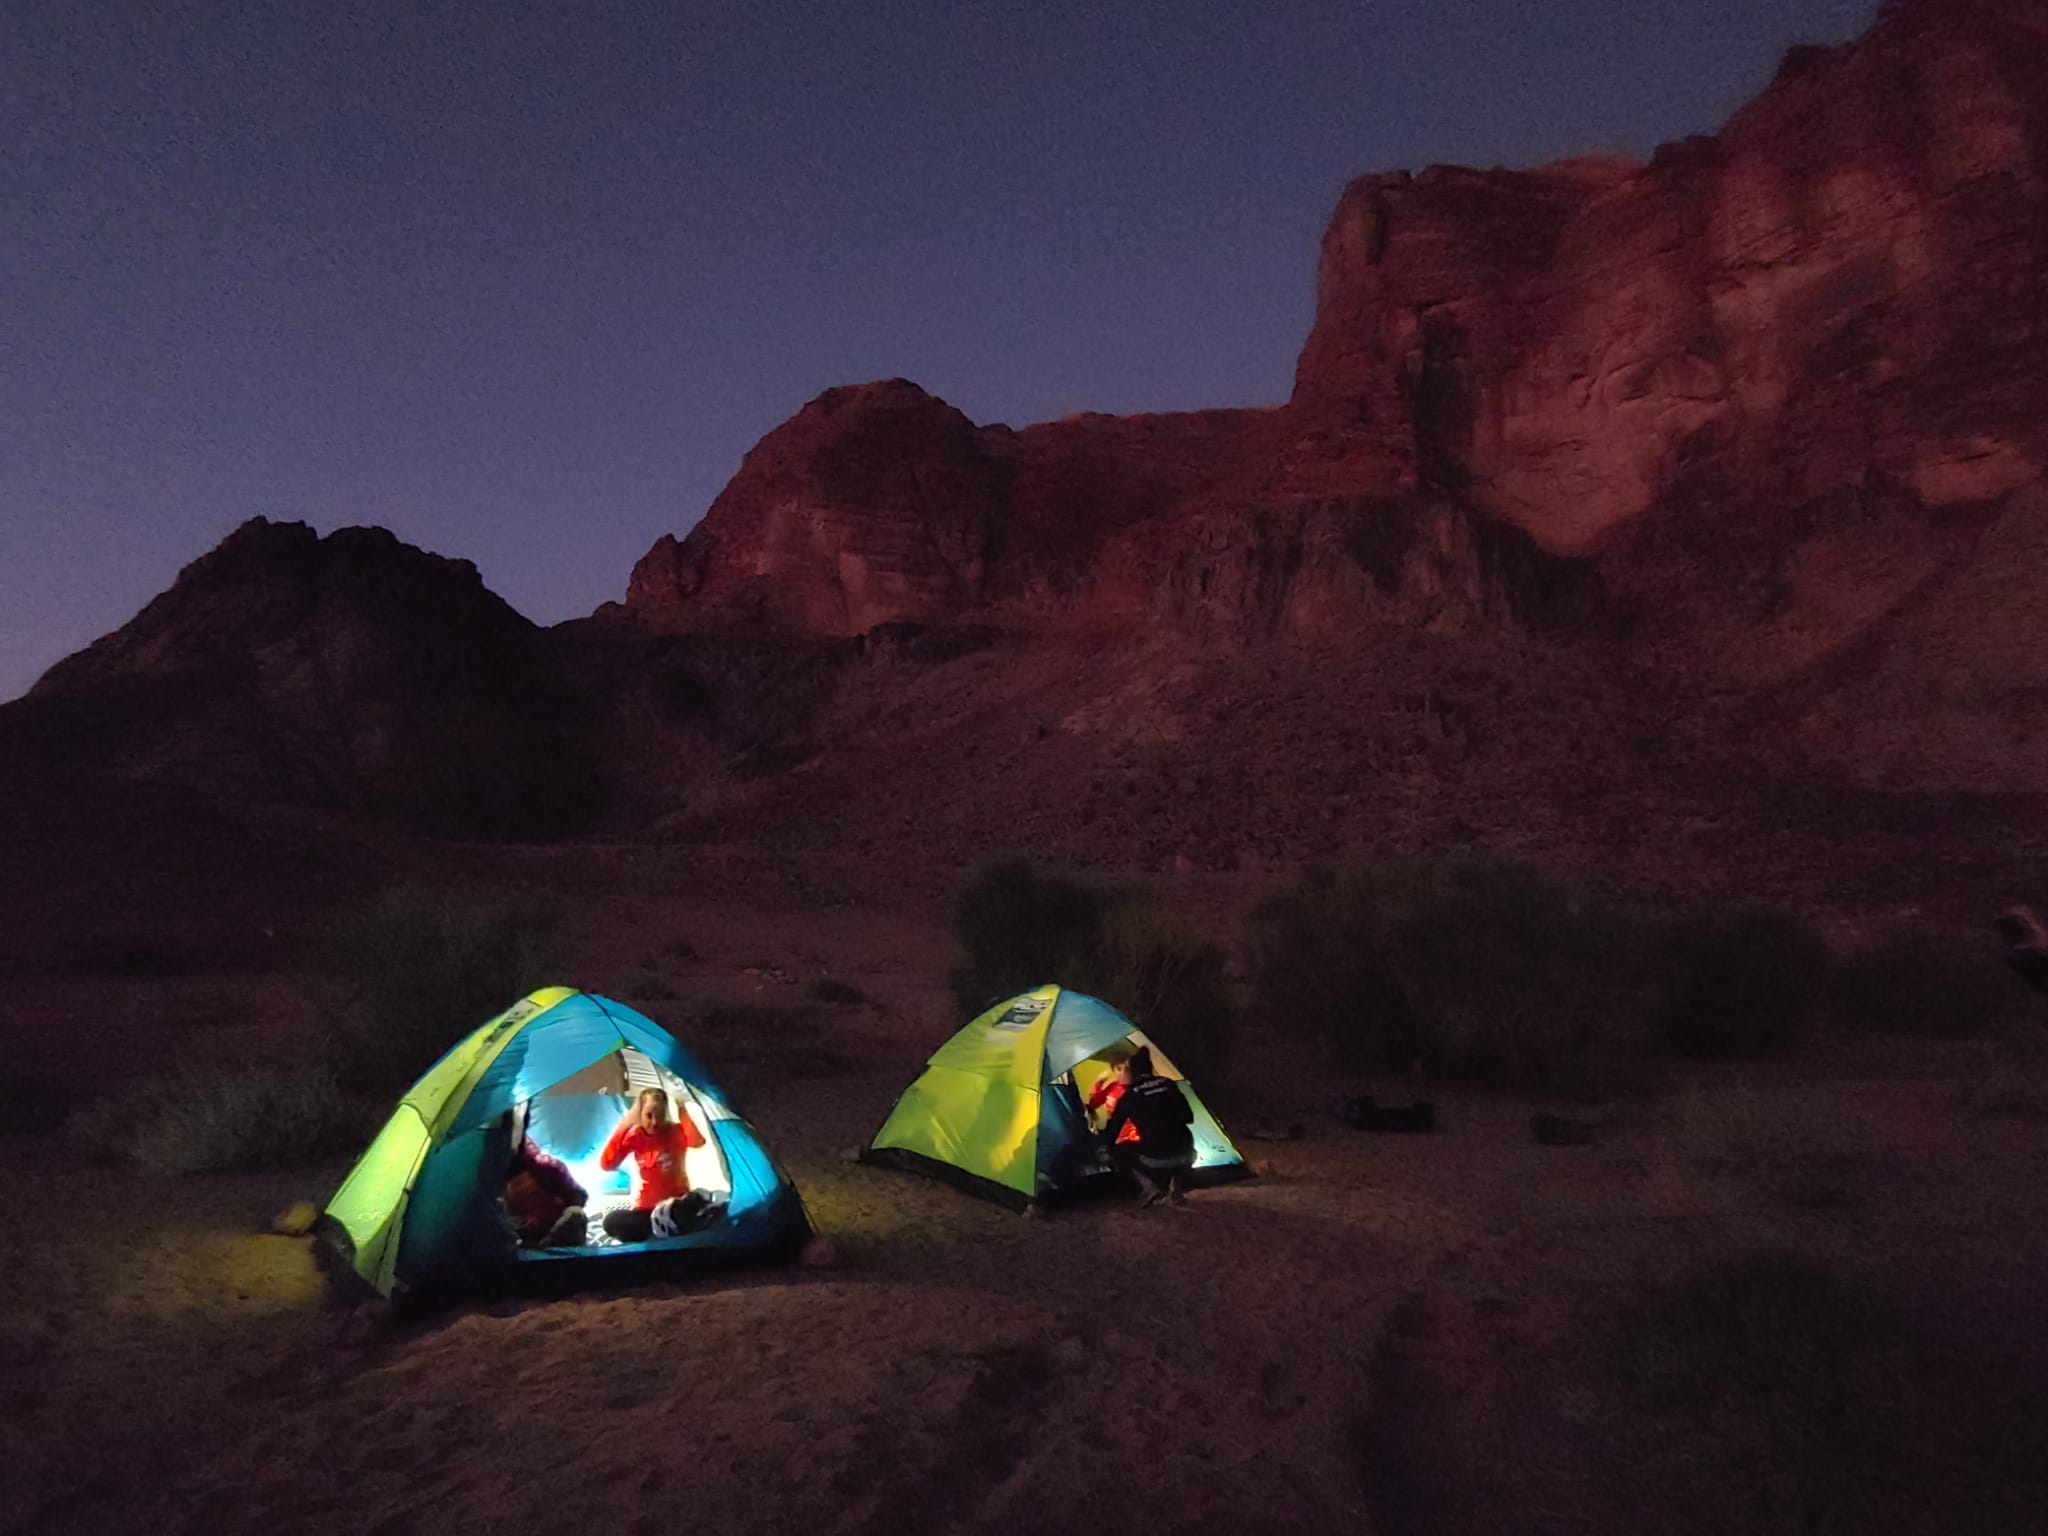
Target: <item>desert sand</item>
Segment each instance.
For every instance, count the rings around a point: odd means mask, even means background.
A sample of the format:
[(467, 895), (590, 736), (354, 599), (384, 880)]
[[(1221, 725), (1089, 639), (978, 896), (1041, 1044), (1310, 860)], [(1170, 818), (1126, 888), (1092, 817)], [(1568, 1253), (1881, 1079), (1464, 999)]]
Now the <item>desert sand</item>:
[[(1697, 1267), (1768, 1246), (1821, 1262), (1899, 1307), (1932, 1364), (1904, 1393), (1933, 1460), (1997, 1456), (1982, 1435), (2041, 1436), (2017, 1417), (2048, 1381), (2048, 1227), (2041, 1204), (2048, 1118), (2022, 1110), (2048, 1101), (2039, 1059), (1983, 1042), (1824, 1044), (1765, 1067), (1668, 1069), (1593, 1111), (1595, 1145), (1543, 1147), (1529, 1136), (1529, 1100), (1432, 1088), (1442, 1126), (1430, 1137), (1372, 1137), (1330, 1112), (1349, 1092), (1407, 1096), (1416, 1086), (1333, 1076), (1256, 1016), (1245, 1023), (1232, 1079), (1205, 1091), (1260, 1177), (1151, 1211), (1109, 1202), (1027, 1219), (927, 1180), (847, 1161), (954, 1021), (944, 994), (944, 911), (922, 894), (820, 888), (817, 870), (732, 884), (733, 864), (597, 848), (470, 853), (499, 876), (545, 880), (570, 904), (578, 984), (603, 992), (657, 981), (674, 995), (637, 1004), (689, 1040), (779, 1152), (840, 1260), (554, 1298), (498, 1299), (394, 1323), (325, 1288), (306, 1240), (265, 1231), (282, 1207), (328, 1193), (347, 1164), (154, 1180), (95, 1157), (92, 1118), (3, 1142), (29, 1210), (8, 1225), (0, 1530), (423, 1532), (540, 1529), (770, 1531), (1517, 1531), (1705, 1529), (1652, 1434), (1615, 1434), (1598, 1363), (1611, 1319)], [(291, 1053), (310, 1026), (287, 969), (161, 978), (22, 977), (13, 992), (85, 1080)], [(1995, 1485), (2010, 1508), (1957, 1509), (1950, 1479), (1902, 1468), (1897, 1530), (1985, 1529), (2034, 1512), (2021, 1483)], [(829, 973), (867, 994), (853, 1007), (806, 1001), (804, 983)]]

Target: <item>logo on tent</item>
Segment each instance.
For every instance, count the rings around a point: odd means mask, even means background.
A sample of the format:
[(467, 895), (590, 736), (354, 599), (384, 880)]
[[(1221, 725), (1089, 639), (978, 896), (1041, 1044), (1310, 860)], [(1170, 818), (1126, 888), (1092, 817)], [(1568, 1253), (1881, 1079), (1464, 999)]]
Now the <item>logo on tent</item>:
[(1018, 1000), (992, 1023), (990, 1031), (1021, 1032), (1029, 1028), (1051, 1005), (1051, 999), (1023, 997)]

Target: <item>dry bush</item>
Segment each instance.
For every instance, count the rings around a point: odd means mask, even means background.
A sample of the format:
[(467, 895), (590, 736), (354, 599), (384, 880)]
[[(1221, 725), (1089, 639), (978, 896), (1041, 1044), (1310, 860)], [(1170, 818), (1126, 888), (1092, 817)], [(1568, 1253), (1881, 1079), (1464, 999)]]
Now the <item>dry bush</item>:
[(72, 957), (72, 969), (83, 975), (121, 978), (152, 979), (184, 975), (190, 968), (187, 959), (171, 944), (154, 936), (131, 933), (100, 933), (86, 938), (77, 945)]
[(662, 1002), (675, 1000), (677, 993), (665, 978), (657, 973), (649, 971), (632, 974), (619, 983), (619, 995), (628, 1002)]
[(211, 982), (192, 981), (174, 985), (166, 991), (156, 1010), (158, 1027), (170, 1030), (204, 1029), (237, 1026), (249, 1021), (252, 1011), (247, 1001), (236, 996), (223, 986)]
[(1268, 897), (1252, 914), (1245, 937), (1255, 999), (1262, 1014), (1321, 1040), (1347, 1070), (1394, 1071), (1419, 1063), (1431, 1072), (1510, 1087), (1587, 1095), (1597, 1088), (1607, 1058), (1625, 1055), (1641, 1034), (1648, 986), (1649, 924), (1625, 906), (1565, 884), (1532, 867), (1501, 860), (1468, 857), (1314, 869)]
[(1072, 978), (1093, 968), (1106, 918), (1119, 897), (1108, 888), (1040, 870), (1026, 858), (1009, 856), (990, 861), (973, 875), (954, 900), (951, 923), (955, 954), (947, 979), (958, 1012), (971, 1017), (1009, 996), (1052, 981), (1079, 986)]
[(1658, 1006), (1653, 1027), (1659, 1044), (1676, 1055), (1693, 1059), (1724, 1060), (1749, 1059), (1780, 1052), (1792, 1045), (1822, 997), (1829, 972), (1825, 945), (1810, 925), (1785, 913), (1752, 909), (1694, 914), (1673, 925), (1663, 946)]
[(1023, 858), (1007, 857), (986, 864), (963, 888), (955, 902), (952, 926), (955, 956), (948, 980), (959, 1011), (971, 1017), (1006, 997), (1052, 981), (1100, 998), (1132, 1019), (1190, 1078), (1214, 1081), (1227, 1070), (1237, 1014), (1222, 948), (1142, 888), (1105, 886), (1040, 870)]
[(825, 1029), (814, 1006), (715, 997), (699, 1007), (689, 1022), (685, 1037), (694, 1047), (700, 1039), (708, 1042), (703, 1051), (713, 1071), (726, 1064), (770, 1063), (781, 1075), (796, 1078), (834, 1078), (854, 1073), (859, 1065), (836, 1045), (837, 1031)]
[(2037, 1030), (2016, 1030), (1992, 1039), (1970, 1043), (1956, 1094), (1956, 1105), (1988, 1114), (2024, 1116), (2048, 1116), (2048, 1033)]
[(1175, 913), (1148, 901), (1133, 901), (1114, 908), (1103, 926), (1092, 971), (1083, 970), (1081, 989), (1103, 998), (1142, 1026), (1181, 1071), (1198, 1082), (1217, 1082), (1227, 1074), (1234, 1044), (1237, 1012), (1225, 974), (1227, 959), (1224, 950)]
[(1621, 1500), (1641, 1505), (1660, 1529), (1771, 1536), (1859, 1536), (1866, 1532), (1988, 1533), (2039, 1528), (2048, 1514), (2048, 1455), (2038, 1406), (1986, 1374), (1961, 1381), (1876, 1297), (1826, 1269), (1781, 1253), (1761, 1251), (1692, 1276), (1629, 1312), (1610, 1332), (1606, 1376), (1585, 1397), (1604, 1459), (1627, 1474), (1613, 1484)]
[(499, 892), (407, 885), (387, 891), (339, 919), (316, 943), (304, 983), (347, 1085), (375, 1091), (398, 1091), (461, 1039), (533, 989), (556, 982), (560, 962), (559, 923), (552, 906), (538, 899)]
[(1730, 1088), (1693, 1090), (1680, 1096), (1674, 1109), (1676, 1160), (1685, 1171), (1700, 1178), (1731, 1180), (1794, 1205), (1815, 1208), (1842, 1204), (1849, 1200), (1860, 1159), (1855, 1129), (1840, 1117), (1801, 1104), (1797, 1109), (1765, 1098), (1739, 1084)]
[(2038, 999), (2005, 962), (1995, 945), (1951, 930), (1898, 929), (1870, 947), (1845, 958), (1833, 978), (1834, 1013), (1848, 1029), (1867, 1033), (1921, 1035), (1955, 1039), (2005, 1032), (2039, 1015)]
[(805, 986), (805, 995), (811, 1000), (838, 1007), (857, 1007), (870, 1005), (874, 1001), (861, 987), (834, 977), (821, 975), (814, 978)]
[(70, 1110), (73, 1090), (54, 1074), (25, 1075), (11, 1072), (0, 1072), (0, 1135), (47, 1132), (60, 1128)]
[[(124, 1150), (148, 1173), (169, 1175), (302, 1165), (363, 1146), (377, 1130), (378, 1104), (347, 1092), (331, 1068), (316, 1063), (287, 1068), (254, 1068), (218, 1074), (184, 1074), (129, 1092), (112, 1111), (127, 1130)], [(81, 1134), (92, 1135), (109, 1110), (98, 1106), (82, 1115)]]

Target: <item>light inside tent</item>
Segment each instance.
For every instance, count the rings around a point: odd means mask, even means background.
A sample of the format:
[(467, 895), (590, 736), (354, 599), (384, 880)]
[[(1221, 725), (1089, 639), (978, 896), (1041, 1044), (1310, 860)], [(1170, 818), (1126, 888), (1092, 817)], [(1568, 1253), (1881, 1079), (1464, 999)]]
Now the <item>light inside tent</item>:
[(622, 1047), (535, 1096), (527, 1105), (527, 1133), (543, 1151), (562, 1160), (576, 1181), (588, 1191), (589, 1234), (586, 1247), (623, 1246), (602, 1230), (605, 1213), (634, 1206), (634, 1175), (629, 1157), (615, 1170), (604, 1169), (599, 1159), (603, 1146), (646, 1088), (660, 1088), (668, 1094), (673, 1115), (689, 1117), (704, 1143), (687, 1151), (684, 1166), (689, 1185), (722, 1206), (732, 1197), (732, 1179), (714, 1129), (716, 1120), (732, 1118), (732, 1112), (711, 1095), (703, 1094), (632, 1047)]
[[(1068, 1076), (1078, 1095), (1078, 1101), (1083, 1107), (1099, 1082), (1115, 1072), (1117, 1065), (1143, 1046), (1152, 1052), (1155, 1070), (1162, 1076), (1182, 1083), (1186, 1094), (1185, 1077), (1160, 1048), (1139, 1031), (1133, 1031), (1114, 1044), (1074, 1064)], [(1194, 1112), (1190, 1130), (1196, 1154), (1194, 1168), (1225, 1166), (1241, 1161), (1209, 1111), (1194, 1098)], [(1102, 1116), (1092, 1117), (1091, 1130), (1098, 1126)]]

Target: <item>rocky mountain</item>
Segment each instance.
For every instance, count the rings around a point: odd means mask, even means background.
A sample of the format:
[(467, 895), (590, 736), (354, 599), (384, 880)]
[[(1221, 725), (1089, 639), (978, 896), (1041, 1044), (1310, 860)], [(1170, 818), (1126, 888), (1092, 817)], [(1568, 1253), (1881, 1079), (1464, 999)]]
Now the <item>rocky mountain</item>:
[(1648, 165), (1581, 161), (1520, 172), (1450, 170), (1360, 178), (1345, 190), (1321, 250), (1316, 321), (1299, 363), (1293, 406), (1319, 419), (1371, 430), (1375, 440), (1352, 456), (1360, 475), (1408, 475), (1526, 530), (1549, 550), (1592, 551), (1617, 528), (1678, 500), (1765, 504), (1789, 510), (1877, 479), (1901, 485), (1928, 508), (1983, 501), (2040, 478), (2048, 434), (2033, 394), (2048, 352), (2048, 12), (2017, 0), (1909, 0), (1889, 6), (1866, 37), (1837, 50), (1794, 49), (1771, 86), (1715, 136), (1665, 146)]
[[(1105, 861), (1249, 868), (1334, 848), (1476, 841), (1577, 858), (1620, 844), (1739, 882), (1796, 818), (1813, 819), (1799, 859), (1833, 858), (1850, 823), (1896, 849), (1934, 846), (1964, 793), (2031, 805), (2048, 764), (2048, 604), (2039, 556), (2048, 537), (2048, 12), (2035, 0), (1891, 0), (1866, 35), (1838, 49), (1794, 49), (1768, 88), (1719, 132), (1628, 161), (1364, 176), (1343, 190), (1320, 251), (1315, 317), (1288, 401), (1270, 408), (981, 426), (904, 379), (828, 390), (763, 439), (687, 537), (662, 536), (633, 570), (624, 603), (540, 633), (483, 590), (472, 568), (405, 549), (386, 535), (249, 524), (122, 631), (61, 665), (0, 718), (0, 757), (23, 750), (226, 798), (318, 805), (420, 829), (520, 836), (598, 825), (949, 859), (1002, 840)], [(1982, 811), (1985, 843), (2026, 857), (2023, 811)]]
[(563, 829), (582, 820), (588, 800), (587, 751), (570, 739), (573, 714), (552, 678), (543, 633), (488, 591), (471, 563), (428, 555), (377, 529), (344, 529), (322, 539), (310, 527), (257, 518), (189, 567), (130, 624), (55, 666), (3, 717), (4, 741), (20, 752), (79, 771), (180, 786), (218, 800), (315, 806), (428, 832), (501, 834)]
[(761, 620), (820, 635), (855, 635), (892, 622), (940, 623), (978, 614), (1008, 622), (1102, 630), (1163, 623), (1190, 635), (1308, 634), (1379, 619), (1437, 625), (1540, 622), (1560, 594), (1573, 589), (1573, 563), (1547, 556), (1517, 529), (1392, 483), (1331, 487), (1291, 484), (1289, 412), (1223, 411), (1130, 417), (1084, 416), (1026, 428), (979, 427), (908, 380), (829, 390), (761, 442), (688, 539), (662, 538), (632, 572), (626, 607), (665, 621)]
[[(2012, 582), (2011, 548), (2033, 540), (2048, 439), (2038, 388), (2048, 376), (2048, 13), (2031, 0), (1893, 0), (1865, 36), (1838, 49), (1795, 48), (1768, 89), (1716, 135), (1666, 146), (1647, 163), (1589, 159), (1519, 171), (1451, 169), (1361, 177), (1344, 190), (1321, 247), (1316, 314), (1288, 403), (1272, 409), (980, 427), (903, 381), (828, 392), (763, 441), (688, 539), (662, 539), (634, 571), (627, 608), (662, 625), (764, 620), (817, 635), (853, 635), (890, 622), (992, 622), (1127, 633), (1163, 627), (1198, 641), (1335, 637), (1389, 623), (1468, 633), (1524, 632), (1602, 646), (1615, 636), (1655, 686), (1782, 693), (1787, 729), (1830, 769), (1871, 780), (2012, 790), (2048, 750), (2021, 704), (2032, 665), (1978, 664), (1964, 727), (1953, 681), (1915, 678), (1903, 659), (1874, 694), (1850, 658), (1879, 648), (1901, 658), (1966, 650), (2024, 659), (2048, 648), (2048, 605), (2014, 593), (1991, 608), (1939, 595)], [(1939, 753), (1874, 745), (1917, 736), (1910, 720), (1931, 706), (1979, 748)], [(2000, 635), (1983, 641), (1930, 625), (1983, 625), (1995, 610)]]

